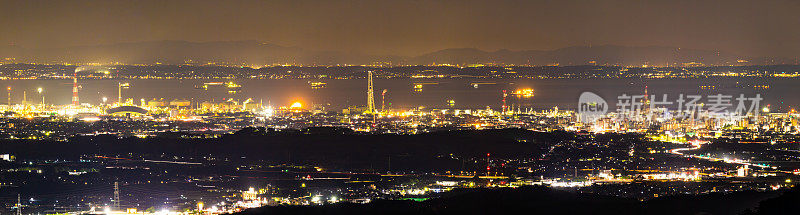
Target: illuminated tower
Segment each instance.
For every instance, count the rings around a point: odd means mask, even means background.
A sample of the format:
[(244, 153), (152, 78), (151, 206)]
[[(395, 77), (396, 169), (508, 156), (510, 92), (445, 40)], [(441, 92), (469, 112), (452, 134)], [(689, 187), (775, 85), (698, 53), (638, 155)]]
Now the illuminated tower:
[(502, 113), (505, 114), (506, 112), (507, 105), (506, 104), (506, 99), (507, 95), (506, 90), (502, 90)]
[(375, 113), (374, 95), (373, 88), (372, 71), (368, 71), (368, 80), (367, 99), (367, 111), (370, 113)]
[(72, 104), (76, 106), (79, 105), (78, 91), (77, 78), (77, 68), (74, 73), (73, 80), (73, 91)]
[(124, 83), (118, 82), (118, 105), (121, 106), (124, 102), (123, 103), (122, 93), (122, 89), (126, 89), (131, 85), (128, 83)]
[(122, 83), (118, 82), (118, 101), (117, 99), (118, 105), (120, 105), (121, 106), (123, 102), (122, 101), (122, 93), (121, 95), (122, 87)]
[(381, 93), (382, 98), (381, 103), (382, 101), (382, 107), (381, 112), (384, 112), (385, 110), (385, 96), (388, 90), (387, 89), (383, 89), (382, 94)]
[(649, 124), (652, 117), (653, 119), (652, 112), (653, 110), (650, 109), (650, 97), (648, 91), (648, 87), (649, 86), (645, 85), (644, 92), (644, 100), (642, 101), (643, 107), (640, 109), (644, 110), (642, 111), (645, 115), (645, 119), (646, 119)]

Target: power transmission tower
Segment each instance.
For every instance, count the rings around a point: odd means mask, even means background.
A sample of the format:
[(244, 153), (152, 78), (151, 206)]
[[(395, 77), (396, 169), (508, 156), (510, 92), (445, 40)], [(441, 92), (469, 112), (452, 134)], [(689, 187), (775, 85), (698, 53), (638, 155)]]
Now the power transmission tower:
[(119, 205), (119, 188), (118, 183), (119, 182), (115, 181), (114, 186), (114, 195), (113, 206), (116, 211), (118, 211), (120, 210)]
[(21, 202), (21, 198), (19, 193), (18, 192), (17, 211), (17, 215), (22, 215), (21, 208), (22, 207)]

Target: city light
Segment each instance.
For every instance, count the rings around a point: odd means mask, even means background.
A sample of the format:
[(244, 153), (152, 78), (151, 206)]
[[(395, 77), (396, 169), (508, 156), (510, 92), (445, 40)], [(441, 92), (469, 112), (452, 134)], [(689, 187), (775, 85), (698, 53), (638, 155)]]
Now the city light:
[(295, 102), (291, 104), (290, 108), (293, 109), (299, 109), (303, 107), (302, 103), (298, 102)]
[(4, 0), (0, 9), (0, 79), (8, 88), (0, 111), (0, 214), (215, 215), (240, 214), (506, 214), (523, 212), (549, 214), (792, 214), (800, 200), (800, 96), (800, 45), (797, 41), (800, 4), (790, 1), (538, 1), (283, 1), (237, 1), (167, 2), (155, 0), (123, 1), (46, 1)]

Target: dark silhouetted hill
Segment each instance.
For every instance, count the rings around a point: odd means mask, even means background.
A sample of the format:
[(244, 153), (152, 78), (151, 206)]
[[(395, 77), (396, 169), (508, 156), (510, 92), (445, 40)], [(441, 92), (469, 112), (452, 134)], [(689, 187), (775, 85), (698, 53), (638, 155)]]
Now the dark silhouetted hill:
[[(708, 214), (713, 215), (742, 214), (757, 206), (759, 202), (778, 196), (781, 192), (746, 192), (692, 196), (665, 197), (642, 202), (637, 200), (620, 198), (590, 194), (583, 194), (544, 187), (523, 187), (515, 189), (506, 188), (498, 189), (454, 190), (442, 197), (421, 202), (407, 201), (378, 200), (364, 205), (347, 203), (321, 206), (281, 206), (265, 207), (247, 210), (238, 214), (249, 215), (269, 214), (273, 215), (296, 214), (393, 214), (416, 215), (439, 214), (443, 215), (500, 214), (593, 214), (626, 215), (639, 214), (662, 215)], [(775, 214), (788, 214), (786, 213), (771, 213)]]
[(553, 50), (526, 50), (514, 51), (505, 49), (491, 52), (472, 48), (451, 48), (415, 56), (372, 55), (355, 52), (321, 51), (250, 41), (197, 42), (177, 41), (153, 41), (87, 46), (77, 46), (60, 48), (30, 49), (12, 45), (0, 46), (0, 59), (6, 62), (29, 63), (91, 63), (110, 64), (114, 63), (131, 64), (181, 64), (204, 65), (210, 64), (225, 65), (272, 65), (277, 64), (312, 65), (422, 65), (441, 64), (464, 65), (478, 64), (511, 65), (605, 65), (639, 66), (646, 65), (663, 66), (667, 65), (678, 66), (693, 62), (708, 65), (768, 65), (797, 63), (792, 59), (769, 57), (753, 57), (707, 50), (685, 49), (670, 47), (632, 47), (608, 45), (598, 46), (582, 46), (570, 47)]

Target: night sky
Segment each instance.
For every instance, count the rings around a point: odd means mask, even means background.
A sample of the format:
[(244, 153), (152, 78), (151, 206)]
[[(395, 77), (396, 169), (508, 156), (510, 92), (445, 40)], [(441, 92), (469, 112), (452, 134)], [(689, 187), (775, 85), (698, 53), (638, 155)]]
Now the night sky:
[(28, 48), (46, 48), (166, 40), (181, 40), (197, 42), (251, 40), (316, 50), (329, 50), (388, 55), (415, 55), (447, 48), (477, 48), (491, 51), (500, 49), (523, 50), (548, 50), (572, 46), (595, 45), (664, 46), (725, 51), (754, 56), (797, 57), (800, 52), (800, 1), (784, 0), (766, 1), (722, 0), (633, 1), (625, 0), (592, 1), (568, 0), (538, 1), (383, 1), (379, 0), (357, 1), (162, 1), (18, 1), (0, 0), (0, 45), (13, 44)]

